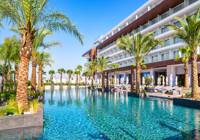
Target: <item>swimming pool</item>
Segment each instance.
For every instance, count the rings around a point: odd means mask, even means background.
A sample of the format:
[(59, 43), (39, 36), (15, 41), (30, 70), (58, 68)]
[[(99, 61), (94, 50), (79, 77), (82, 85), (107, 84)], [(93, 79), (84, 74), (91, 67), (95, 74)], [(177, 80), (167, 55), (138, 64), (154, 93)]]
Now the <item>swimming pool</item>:
[(60, 139), (143, 139), (154, 140), (163, 139), (191, 139), (200, 137), (200, 110), (191, 109), (186, 107), (174, 106), (172, 101), (170, 100), (155, 98), (143, 98), (143, 99), (128, 97), (126, 93), (102, 93), (86, 89), (85, 88), (79, 89), (72, 88), (70, 89), (50, 91), (46, 91), (45, 95), (44, 112), (44, 117), (43, 136), (37, 138), (40, 139), (53, 139), (51, 140)]

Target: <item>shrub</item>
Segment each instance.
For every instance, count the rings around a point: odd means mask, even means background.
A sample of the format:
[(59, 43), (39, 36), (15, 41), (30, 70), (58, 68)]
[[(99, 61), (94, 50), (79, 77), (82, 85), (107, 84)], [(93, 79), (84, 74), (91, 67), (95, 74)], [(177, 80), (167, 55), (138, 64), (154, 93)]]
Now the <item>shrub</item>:
[(2, 97), (4, 102), (10, 100), (11, 99), (15, 100), (16, 98), (16, 91), (15, 90), (11, 90), (10, 92), (5, 90), (5, 92), (4, 90), (2, 95), (1, 93), (1, 97)]
[(146, 77), (145, 79), (145, 83), (148, 85), (150, 85), (153, 81), (154, 80), (150, 77)]
[(33, 115), (34, 114), (37, 112), (40, 105), (40, 102), (39, 104), (38, 99), (35, 99), (31, 101), (29, 105), (30, 111)]

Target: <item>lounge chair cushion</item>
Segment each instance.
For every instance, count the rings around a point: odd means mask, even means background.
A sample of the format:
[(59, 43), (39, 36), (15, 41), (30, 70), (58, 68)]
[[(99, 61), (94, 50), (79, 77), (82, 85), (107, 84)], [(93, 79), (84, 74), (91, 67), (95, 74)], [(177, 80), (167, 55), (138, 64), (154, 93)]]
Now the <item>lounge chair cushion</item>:
[(162, 89), (158, 90), (161, 91), (165, 91)]
[(174, 92), (174, 90), (169, 90), (169, 92)]

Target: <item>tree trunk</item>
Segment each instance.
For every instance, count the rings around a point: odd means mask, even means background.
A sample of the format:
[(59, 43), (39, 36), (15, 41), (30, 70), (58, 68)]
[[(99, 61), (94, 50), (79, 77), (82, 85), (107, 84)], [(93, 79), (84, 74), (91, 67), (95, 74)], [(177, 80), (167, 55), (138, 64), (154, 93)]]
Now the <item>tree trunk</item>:
[(71, 74), (69, 74), (69, 84), (71, 79)]
[(139, 93), (140, 91), (140, 64), (138, 63), (136, 63), (136, 92)]
[(62, 73), (61, 71), (60, 78), (60, 84), (62, 84)]
[(78, 74), (76, 74), (76, 83), (78, 83)]
[(1, 95), (3, 93), (4, 87), (5, 78), (6, 74), (5, 76), (6, 68), (7, 61), (5, 61), (4, 64), (3, 72), (2, 76), (2, 80), (1, 91)]
[(32, 71), (31, 84), (31, 91), (35, 91), (36, 93), (36, 72), (37, 62), (36, 58), (32, 58)]
[(28, 109), (28, 100), (27, 96), (28, 90), (28, 80), (29, 64), (30, 58), (32, 54), (32, 45), (34, 40), (34, 36), (35, 30), (32, 31), (32, 32), (28, 34), (27, 31), (24, 31), (22, 42), (20, 50), (20, 59), (21, 57), (20, 64), (18, 80), (17, 90), (16, 101), (22, 103), (23, 109), (26, 110)]
[(81, 83), (81, 74), (79, 74), (79, 83)]
[(185, 76), (185, 87), (188, 88), (189, 88), (188, 74), (188, 60), (186, 60), (184, 64)]
[(53, 74), (51, 74), (51, 85), (53, 82)]
[(8, 64), (8, 76), (7, 74), (8, 78), (8, 84), (9, 82), (8, 88), (10, 94), (11, 87), (11, 83), (10, 70), (10, 61)]
[(102, 89), (106, 88), (105, 87), (105, 76), (103, 70), (102, 72)]
[(197, 54), (196, 50), (193, 50), (191, 54), (192, 64), (192, 95), (191, 93), (192, 98), (199, 98), (199, 94), (198, 79), (197, 64), (196, 62), (197, 60)]
[(14, 90), (16, 90), (16, 86), (18, 75), (18, 64), (15, 64), (15, 68), (14, 77)]
[(92, 73), (92, 88), (93, 86), (93, 85), (94, 73)]
[(42, 67), (43, 66), (39, 65), (39, 69), (38, 78), (38, 88), (41, 88), (42, 84)]
[(87, 76), (85, 76), (85, 85), (87, 85)]
[(135, 69), (131, 68), (131, 78), (130, 76), (131, 82), (131, 92), (134, 92), (134, 70)]

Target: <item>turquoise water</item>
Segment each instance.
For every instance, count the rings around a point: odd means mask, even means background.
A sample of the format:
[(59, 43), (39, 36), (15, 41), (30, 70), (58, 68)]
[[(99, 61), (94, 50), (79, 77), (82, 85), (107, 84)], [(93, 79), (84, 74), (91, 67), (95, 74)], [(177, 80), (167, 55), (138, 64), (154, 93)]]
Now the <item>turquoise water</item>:
[(102, 93), (85, 89), (86, 88), (78, 89), (73, 88), (61, 91), (57, 90), (53, 91), (46, 91), (45, 95), (44, 112), (44, 121), (43, 136), (37, 138), (40, 139), (53, 140), (60, 139), (97, 139), (101, 140), (116, 139), (131, 139), (144, 140), (175, 139), (196, 139), (200, 138), (200, 110), (197, 110), (173, 105), (173, 101), (155, 98), (147, 98), (141, 99), (130, 97), (128, 97), (126, 93)]

